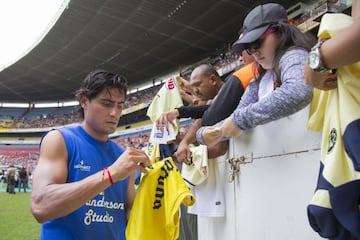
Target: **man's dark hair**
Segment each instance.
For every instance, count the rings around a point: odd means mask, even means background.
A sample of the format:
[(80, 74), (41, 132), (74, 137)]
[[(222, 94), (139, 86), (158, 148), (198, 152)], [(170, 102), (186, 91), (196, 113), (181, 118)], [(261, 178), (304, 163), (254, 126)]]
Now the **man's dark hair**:
[[(120, 75), (109, 72), (105, 70), (96, 70), (91, 72), (86, 76), (81, 85), (79, 89), (75, 92), (75, 96), (78, 101), (83, 96), (87, 98), (90, 101), (96, 97), (103, 89), (108, 88), (116, 88), (119, 92), (123, 93), (126, 99), (127, 87), (127, 82), (126, 78)], [(84, 118), (84, 113), (83, 108), (79, 105), (77, 110), (81, 118)]]

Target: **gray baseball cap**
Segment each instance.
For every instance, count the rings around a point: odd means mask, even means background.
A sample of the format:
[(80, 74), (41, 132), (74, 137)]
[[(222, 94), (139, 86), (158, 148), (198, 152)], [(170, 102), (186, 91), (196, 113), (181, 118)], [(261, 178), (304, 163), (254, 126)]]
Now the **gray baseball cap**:
[(245, 18), (243, 25), (242, 33), (239, 37), (238, 40), (233, 43), (233, 51), (240, 52), (245, 48), (245, 44), (253, 42), (260, 38), (265, 31), (272, 25), (281, 22), (288, 22), (287, 12), (285, 8), (281, 5), (276, 3), (266, 3), (268, 4), (259, 5), (249, 12)]

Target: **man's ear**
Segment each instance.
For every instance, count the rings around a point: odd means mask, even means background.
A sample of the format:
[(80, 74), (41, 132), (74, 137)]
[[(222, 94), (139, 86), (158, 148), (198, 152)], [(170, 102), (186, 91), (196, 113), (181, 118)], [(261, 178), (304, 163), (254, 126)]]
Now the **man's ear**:
[(212, 84), (214, 85), (217, 84), (217, 79), (215, 75), (213, 74), (212, 73), (210, 77), (211, 83)]
[(82, 108), (85, 109), (87, 105), (87, 101), (88, 102), (86, 97), (85, 96), (81, 96), (79, 100), (79, 103)]

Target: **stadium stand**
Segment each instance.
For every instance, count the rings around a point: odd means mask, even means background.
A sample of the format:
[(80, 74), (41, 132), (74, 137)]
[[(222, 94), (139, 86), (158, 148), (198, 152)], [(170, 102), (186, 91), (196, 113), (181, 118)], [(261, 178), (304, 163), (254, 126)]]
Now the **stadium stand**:
[(39, 154), (37, 146), (29, 145), (25, 145), (20, 147), (18, 146), (14, 146), (16, 147), (11, 146), (1, 147), (0, 150), (0, 166), (7, 166), (11, 164), (18, 166), (24, 166), (28, 168), (31, 172), (35, 167), (38, 159)]
[(5, 107), (1, 107), (0, 110), (0, 119), (9, 119), (13, 120), (14, 119), (18, 119), (24, 116), (28, 110), (27, 108), (15, 108)]

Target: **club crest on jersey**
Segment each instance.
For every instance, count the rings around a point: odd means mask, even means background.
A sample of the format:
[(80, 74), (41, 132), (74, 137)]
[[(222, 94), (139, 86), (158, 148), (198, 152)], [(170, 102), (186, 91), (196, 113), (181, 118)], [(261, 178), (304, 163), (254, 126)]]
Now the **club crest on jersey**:
[(335, 146), (337, 139), (337, 132), (335, 128), (332, 128), (329, 135), (328, 144), (328, 148), (327, 152), (328, 154), (332, 151)]
[(168, 90), (172, 90), (176, 88), (176, 78), (177, 77), (173, 76), (172, 77), (168, 79), (166, 83), (166, 87)]

